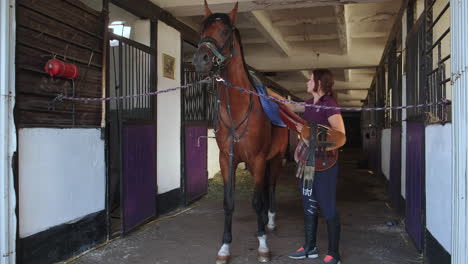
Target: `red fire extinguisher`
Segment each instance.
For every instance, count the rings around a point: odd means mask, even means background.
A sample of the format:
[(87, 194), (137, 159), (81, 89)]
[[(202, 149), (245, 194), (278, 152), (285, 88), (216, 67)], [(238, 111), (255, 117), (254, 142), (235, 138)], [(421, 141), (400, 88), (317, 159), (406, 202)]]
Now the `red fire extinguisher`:
[(54, 77), (54, 76), (66, 78), (74, 80), (75, 79), (79, 76), (79, 70), (77, 66), (73, 64), (68, 63), (55, 59), (51, 59), (45, 64), (44, 69), (50, 76)]

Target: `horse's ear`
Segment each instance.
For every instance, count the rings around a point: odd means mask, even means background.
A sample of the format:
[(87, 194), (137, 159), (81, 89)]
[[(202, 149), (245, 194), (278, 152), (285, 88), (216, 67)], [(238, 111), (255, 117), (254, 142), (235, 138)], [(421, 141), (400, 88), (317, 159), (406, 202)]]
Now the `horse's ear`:
[(205, 18), (209, 17), (212, 13), (209, 7), (208, 6), (207, 0), (204, 1), (205, 14)]
[(229, 17), (231, 21), (232, 24), (235, 24), (237, 14), (238, 10), (238, 2), (236, 2), (236, 4), (232, 11), (229, 13)]

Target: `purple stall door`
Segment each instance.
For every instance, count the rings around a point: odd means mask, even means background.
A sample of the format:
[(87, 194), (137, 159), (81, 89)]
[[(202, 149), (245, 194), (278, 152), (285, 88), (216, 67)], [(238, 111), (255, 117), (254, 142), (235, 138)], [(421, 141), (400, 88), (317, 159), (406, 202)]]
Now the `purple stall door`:
[(400, 208), (401, 186), (401, 128), (397, 127), (393, 127), (391, 131), (391, 145), (390, 168), (390, 174), (389, 191), (390, 201), (395, 208)]
[(124, 125), (123, 130), (123, 152), (122, 156), (123, 160), (123, 179), (122, 183), (123, 203), (123, 229), (125, 233), (137, 227), (156, 215), (156, 139), (156, 126), (152, 124), (141, 124), (135, 125)]
[(207, 157), (207, 126), (200, 125), (198, 126), (185, 126), (185, 166), (186, 184), (185, 188), (186, 192), (186, 203), (190, 203), (199, 198), (207, 193), (208, 189)]
[(406, 166), (406, 228), (410, 236), (414, 242), (417, 248), (421, 251), (423, 247), (423, 214), (424, 206), (423, 202), (424, 180), (424, 156), (424, 136), (425, 128), (423, 123), (408, 123), (407, 132), (407, 143)]

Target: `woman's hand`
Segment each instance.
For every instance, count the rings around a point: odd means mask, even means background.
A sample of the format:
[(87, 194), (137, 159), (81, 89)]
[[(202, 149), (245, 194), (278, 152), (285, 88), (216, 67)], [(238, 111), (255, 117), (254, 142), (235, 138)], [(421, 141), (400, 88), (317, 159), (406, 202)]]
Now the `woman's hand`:
[(303, 124), (301, 123), (297, 123), (296, 125), (296, 129), (298, 132), (300, 134), (303, 128)]

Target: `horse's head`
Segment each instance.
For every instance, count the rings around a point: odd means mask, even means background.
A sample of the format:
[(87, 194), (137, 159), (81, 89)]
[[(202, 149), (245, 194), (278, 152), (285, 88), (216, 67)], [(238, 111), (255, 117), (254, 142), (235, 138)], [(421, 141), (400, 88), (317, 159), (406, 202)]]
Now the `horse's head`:
[(201, 33), (201, 39), (198, 45), (198, 49), (193, 58), (192, 62), (197, 72), (204, 73), (208, 73), (214, 68), (221, 67), (225, 65), (232, 55), (234, 39), (234, 23), (236, 18), (238, 7), (238, 2), (232, 11), (228, 14), (217, 13), (213, 14), (209, 8), (207, 2), (205, 1), (205, 18), (202, 24)]

